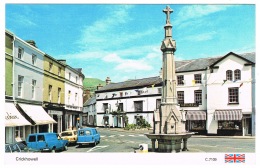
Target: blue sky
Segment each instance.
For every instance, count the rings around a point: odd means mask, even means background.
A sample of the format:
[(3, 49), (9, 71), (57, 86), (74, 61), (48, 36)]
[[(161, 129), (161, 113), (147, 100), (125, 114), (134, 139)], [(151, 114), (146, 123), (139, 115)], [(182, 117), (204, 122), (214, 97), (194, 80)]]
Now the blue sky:
[[(120, 82), (128, 79), (143, 78), (157, 76), (162, 65), (162, 53), (160, 50), (161, 43), (164, 38), (164, 28), (166, 16), (162, 11), (167, 6), (164, 4), (155, 4), (151, 5), (147, 4), (124, 5), (108, 4), (43, 4), (24, 4), (20, 5), (16, 4), (5, 4), (5, 12), (6, 24), (5, 28), (11, 31), (24, 40), (34, 39), (39, 49), (57, 59), (66, 59), (68, 64), (75, 68), (83, 68), (83, 72), (86, 77), (98, 78), (102, 80), (109, 76), (113, 82)], [(175, 60), (186, 60), (207, 57), (219, 56), (224, 55), (231, 51), (236, 53), (255, 52), (255, 43), (256, 39), (255, 30), (255, 5), (200, 5), (192, 4), (181, 5), (169, 4), (174, 11), (171, 15), (171, 23), (173, 27), (173, 39), (176, 39), (177, 47), (175, 54)]]

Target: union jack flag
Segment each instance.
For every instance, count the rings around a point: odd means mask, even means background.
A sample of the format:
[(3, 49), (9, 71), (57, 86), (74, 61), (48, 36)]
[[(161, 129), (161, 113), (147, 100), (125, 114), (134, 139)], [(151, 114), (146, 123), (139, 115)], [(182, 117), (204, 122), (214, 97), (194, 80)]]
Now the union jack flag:
[(225, 163), (245, 163), (245, 154), (225, 154)]

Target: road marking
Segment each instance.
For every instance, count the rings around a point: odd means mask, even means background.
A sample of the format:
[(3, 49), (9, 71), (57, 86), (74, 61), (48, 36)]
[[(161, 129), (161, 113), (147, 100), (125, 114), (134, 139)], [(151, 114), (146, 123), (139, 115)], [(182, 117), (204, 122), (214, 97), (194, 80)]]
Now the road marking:
[(107, 137), (105, 136), (99, 136), (102, 137)]
[(133, 137), (136, 135), (127, 135)]
[(143, 134), (139, 134), (139, 136), (145, 136)]
[(120, 135), (122, 137), (126, 135)]
[(110, 135), (112, 136), (108, 136), (111, 137), (115, 137), (115, 135)]
[(108, 145), (106, 146), (96, 146), (87, 151), (87, 152), (91, 152), (94, 151), (108, 147)]

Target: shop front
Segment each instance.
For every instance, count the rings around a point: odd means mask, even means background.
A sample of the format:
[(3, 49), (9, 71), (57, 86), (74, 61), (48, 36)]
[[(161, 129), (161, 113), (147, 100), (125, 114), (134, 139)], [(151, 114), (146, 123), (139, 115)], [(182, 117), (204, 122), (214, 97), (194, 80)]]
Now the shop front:
[[(18, 103), (19, 108), (23, 111), (33, 124), (35, 126), (39, 126), (38, 129), (39, 132), (52, 132), (53, 130), (53, 124), (57, 124), (57, 122), (44, 110), (42, 106), (38, 105), (26, 104), (22, 103)], [(32, 130), (27, 130), (28, 133), (28, 131), (30, 132)], [(29, 127), (28, 129), (30, 129)]]
[(241, 136), (243, 135), (242, 126), (242, 110), (240, 109), (229, 109), (227, 110), (215, 110), (214, 117), (214, 119), (218, 121), (218, 124), (217, 135), (224, 136)]
[(25, 140), (26, 136), (25, 132), (25, 128), (26, 126), (30, 126), (32, 125), (18, 110), (13, 102), (5, 102), (5, 143), (11, 143), (15, 142), (15, 138), (18, 137), (19, 137), (23, 140)]
[(208, 134), (207, 133), (206, 126), (206, 111), (192, 110), (187, 110), (186, 117), (186, 130), (190, 132), (195, 132), (195, 134), (204, 135)]

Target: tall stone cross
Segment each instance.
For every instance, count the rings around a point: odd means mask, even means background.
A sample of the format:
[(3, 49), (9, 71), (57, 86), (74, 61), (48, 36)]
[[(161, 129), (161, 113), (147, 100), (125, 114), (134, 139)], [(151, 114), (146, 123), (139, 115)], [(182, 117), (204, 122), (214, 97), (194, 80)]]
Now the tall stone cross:
[(174, 11), (168, 6), (165, 7), (167, 8), (162, 11), (166, 14), (166, 24), (169, 23), (170, 25), (170, 14)]

